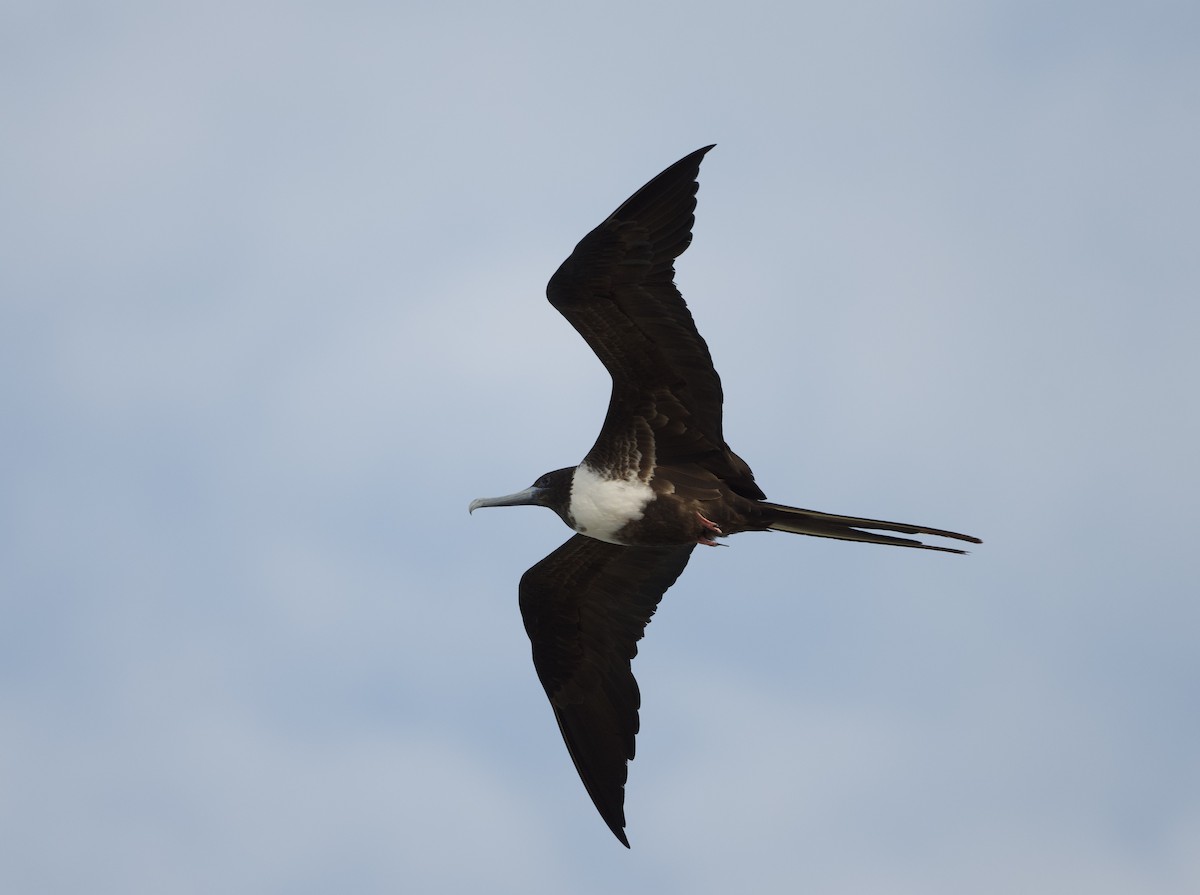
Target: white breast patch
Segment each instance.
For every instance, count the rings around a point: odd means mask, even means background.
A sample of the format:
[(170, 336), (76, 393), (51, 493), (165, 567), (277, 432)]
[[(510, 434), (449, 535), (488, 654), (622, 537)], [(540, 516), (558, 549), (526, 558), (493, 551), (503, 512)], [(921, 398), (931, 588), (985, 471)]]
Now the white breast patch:
[(655, 497), (652, 488), (635, 476), (628, 479), (610, 479), (598, 474), (585, 464), (580, 464), (574, 472), (570, 500), (570, 511), (577, 531), (593, 538), (615, 544), (622, 544), (614, 536), (625, 524), (642, 519), (646, 505)]

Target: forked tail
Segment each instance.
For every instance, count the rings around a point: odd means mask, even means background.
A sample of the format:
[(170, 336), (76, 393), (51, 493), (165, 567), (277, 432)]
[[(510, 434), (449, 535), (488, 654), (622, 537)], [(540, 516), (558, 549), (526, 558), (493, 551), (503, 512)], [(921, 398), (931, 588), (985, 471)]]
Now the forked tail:
[(871, 529), (914, 535), (931, 535), (979, 544), (983, 542), (978, 538), (955, 532), (915, 525), (831, 514), (766, 502), (759, 502), (769, 529), (819, 537), (917, 548), (962, 554), (965, 550), (926, 544), (918, 540), (879, 533)]

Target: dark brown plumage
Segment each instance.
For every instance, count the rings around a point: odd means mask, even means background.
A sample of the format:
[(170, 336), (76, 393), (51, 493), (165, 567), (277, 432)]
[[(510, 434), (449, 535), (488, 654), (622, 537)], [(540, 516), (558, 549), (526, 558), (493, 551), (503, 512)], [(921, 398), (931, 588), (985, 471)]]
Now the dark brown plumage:
[(520, 605), (536, 668), (578, 773), (604, 821), (625, 846), (624, 788), (639, 726), (640, 693), (630, 667), (637, 643), (663, 595), (683, 571), (696, 544), (744, 531), (769, 530), (957, 553), (964, 551), (897, 536), (922, 534), (979, 543), (973, 536), (923, 526), (823, 513), (767, 502), (748, 465), (725, 444), (722, 427), (723, 391), (706, 344), (674, 282), (674, 260), (690, 245), (699, 164), (711, 145), (691, 153), (650, 181), (582, 240), (549, 281), (548, 300), (575, 327), (611, 374), (613, 385), (608, 411), (596, 442), (580, 464), (545, 474), (527, 490), (505, 497), (475, 500), (470, 508), (529, 504), (550, 507), (578, 534), (525, 573), (520, 584)]
[(679, 461), (700, 463), (745, 498), (763, 499), (748, 466), (725, 445), (722, 429), (723, 389), (708, 349), (674, 281), (674, 260), (691, 244), (699, 164), (712, 145), (691, 153), (654, 178), (581, 240), (552, 277), (546, 291), (551, 304), (577, 329), (613, 377), (613, 385), (608, 412), (597, 441), (583, 462), (599, 468), (623, 467), (631, 451), (639, 449), (644, 467), (651, 459), (657, 466)]
[(525, 627), (533, 646), (533, 660), (572, 759), (590, 797), (613, 833), (627, 846), (623, 805), (628, 762), (634, 758), (641, 695), (630, 666), (643, 631), (664, 593), (681, 574), (695, 545), (664, 547), (622, 547), (577, 534), (525, 573), (519, 585), (520, 605)]

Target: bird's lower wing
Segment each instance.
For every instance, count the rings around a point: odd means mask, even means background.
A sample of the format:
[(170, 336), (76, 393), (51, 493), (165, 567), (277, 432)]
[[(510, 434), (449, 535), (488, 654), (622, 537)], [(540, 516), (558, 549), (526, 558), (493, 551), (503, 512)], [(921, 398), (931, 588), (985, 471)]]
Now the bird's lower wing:
[(617, 838), (628, 847), (623, 806), (628, 761), (634, 757), (639, 721), (640, 693), (630, 665), (638, 643), (662, 596), (684, 570), (694, 545), (675, 547), (623, 547), (576, 535), (525, 573), (520, 584), (520, 607), (532, 647), (534, 664), (579, 775), (600, 814)]

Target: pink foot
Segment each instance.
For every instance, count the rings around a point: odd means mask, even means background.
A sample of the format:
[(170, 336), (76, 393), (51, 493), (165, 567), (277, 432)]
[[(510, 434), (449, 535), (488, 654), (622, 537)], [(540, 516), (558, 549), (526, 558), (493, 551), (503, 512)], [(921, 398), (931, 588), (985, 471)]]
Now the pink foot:
[[(702, 525), (707, 531), (711, 531), (718, 535), (723, 534), (722, 530), (713, 522), (697, 511), (696, 514)], [(711, 547), (722, 546), (715, 541), (702, 535), (697, 540), (698, 544)]]

